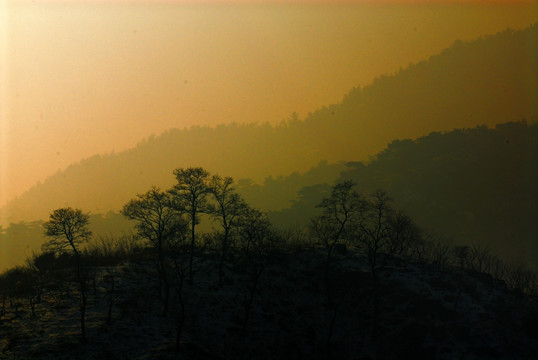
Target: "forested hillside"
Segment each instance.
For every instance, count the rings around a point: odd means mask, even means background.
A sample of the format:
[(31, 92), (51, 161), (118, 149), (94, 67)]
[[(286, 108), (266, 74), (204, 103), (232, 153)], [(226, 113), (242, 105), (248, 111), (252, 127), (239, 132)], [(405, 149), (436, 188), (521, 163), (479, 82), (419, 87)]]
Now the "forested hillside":
[[(471, 129), (459, 129), (444, 133), (438, 132), (413, 140), (395, 140), (368, 162), (352, 162), (336, 165), (322, 163), (304, 174), (293, 174), (287, 177), (268, 178), (261, 186), (247, 180), (237, 181), (237, 189), (250, 205), (270, 212), (270, 219), (281, 228), (295, 227), (304, 228), (319, 211), (316, 207), (323, 196), (328, 194), (333, 183), (348, 180), (354, 181), (360, 194), (368, 194), (379, 188), (387, 191), (399, 208), (405, 210), (425, 233), (446, 237), (452, 244), (465, 244), (480, 243), (489, 247), (504, 258), (526, 262), (531, 267), (538, 268), (538, 218), (538, 190), (535, 186), (538, 182), (538, 123), (515, 122), (498, 125), (494, 128), (478, 127)], [(39, 249), (44, 239), (41, 222), (12, 223), (0, 233), (0, 258), (4, 267), (16, 265), (24, 257)], [(95, 214), (91, 218), (92, 230), (96, 236), (119, 236), (133, 229), (120, 214), (109, 213), (105, 215)], [(287, 204), (285, 209), (279, 210), (278, 204)]]
[[(237, 179), (248, 178), (260, 183), (265, 178), (304, 172), (324, 160), (333, 163), (344, 161), (362, 161), (382, 150), (391, 141), (397, 138), (417, 138), (433, 131), (442, 131), (479, 125), (494, 125), (525, 118), (530, 120), (538, 118), (537, 56), (536, 45), (538, 25), (519, 31), (507, 31), (470, 42), (457, 42), (443, 52), (417, 64), (410, 65), (396, 74), (382, 76), (369, 85), (352, 90), (337, 104), (326, 106), (301, 119), (294, 115), (276, 126), (265, 124), (236, 124), (222, 125), (215, 128), (201, 127), (171, 130), (158, 136), (149, 137), (133, 149), (115, 154), (98, 155), (81, 161), (53, 175), (1, 209), (1, 218), (8, 222), (29, 221), (46, 218), (51, 209), (67, 205), (83, 208), (96, 213), (104, 213), (111, 210), (117, 211), (132, 195), (143, 191), (152, 185), (167, 187), (172, 183), (171, 169), (190, 166), (201, 166), (213, 172), (226, 173)], [(287, 198), (281, 207), (288, 206)]]
[[(492, 129), (482, 126), (471, 129), (459, 129), (444, 133), (438, 132), (413, 140), (396, 140), (367, 163), (359, 162), (349, 163), (348, 168), (337, 181), (352, 180), (358, 184), (357, 189), (366, 195), (379, 188), (386, 190), (394, 199), (398, 205), (410, 215), (425, 232), (449, 237), (451, 242), (459, 244), (481, 243), (490, 247), (506, 258), (513, 258), (538, 267), (538, 166), (538, 123), (515, 122), (499, 125)], [(316, 212), (315, 206), (329, 189), (329, 185), (321, 184), (304, 188), (299, 192), (300, 197), (289, 209), (273, 213), (272, 220), (281, 225), (305, 225)]]

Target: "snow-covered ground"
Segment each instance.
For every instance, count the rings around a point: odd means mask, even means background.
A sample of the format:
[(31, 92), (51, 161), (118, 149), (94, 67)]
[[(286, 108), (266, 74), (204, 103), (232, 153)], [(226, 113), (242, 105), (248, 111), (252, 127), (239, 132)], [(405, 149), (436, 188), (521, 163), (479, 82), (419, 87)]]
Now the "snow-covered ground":
[[(374, 284), (366, 259), (352, 252), (341, 256), (329, 273), (330, 282), (334, 287), (334, 301), (330, 307), (327, 303), (327, 285), (323, 251), (311, 249), (275, 255), (261, 276), (254, 299), (246, 333), (242, 331), (246, 302), (249, 294), (248, 265), (240, 261), (230, 261), (223, 284), (219, 285), (216, 259), (210, 253), (197, 258), (193, 284), (184, 283), (185, 315), (180, 352), (175, 349), (177, 299), (172, 290), (168, 314), (163, 316), (163, 303), (156, 295), (157, 280), (154, 264), (148, 261), (132, 261), (113, 267), (97, 268), (95, 287), (89, 283), (87, 319), (87, 343), (81, 343), (77, 292), (74, 286), (58, 291), (47, 291), (36, 306), (34, 316), (23, 298), (17, 312), (8, 303), (0, 324), (0, 359), (330, 359), (398, 359), (403, 358), (426, 359), (533, 359), (538, 351), (538, 299), (509, 291), (486, 277), (474, 276), (456, 268), (446, 268), (442, 272), (431, 265), (393, 258), (384, 259), (378, 269), (378, 300), (377, 335), (374, 340), (375, 305)], [(111, 296), (113, 300), (111, 322), (106, 323)], [(111, 273), (114, 279), (114, 292), (110, 280)]]

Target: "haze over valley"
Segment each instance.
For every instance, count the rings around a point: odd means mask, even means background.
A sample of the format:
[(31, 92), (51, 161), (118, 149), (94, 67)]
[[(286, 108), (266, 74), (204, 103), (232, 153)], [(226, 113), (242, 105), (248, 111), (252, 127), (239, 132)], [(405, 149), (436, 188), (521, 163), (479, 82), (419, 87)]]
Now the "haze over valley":
[[(302, 5), (293, 5), (294, 0), (254, 5), (227, 5), (225, 0), (189, 1), (89, 1), (6, 1), (0, 9), (0, 29), (6, 41), (0, 41), (0, 61), (2, 65), (2, 92), (0, 140), (0, 207), (57, 172), (86, 158), (131, 149), (150, 135), (158, 136), (167, 130), (235, 123), (278, 124), (296, 111), (300, 120), (324, 106), (338, 103), (354, 88), (369, 87), (376, 77), (393, 74), (442, 52), (457, 40), (467, 42), (508, 29), (523, 29), (538, 21), (536, 3), (532, 1), (496, 1), (494, 5), (472, 0), (458, 1), (442, 0), (426, 5), (400, 0), (370, 2), (361, 0), (323, 2), (304, 0)], [(451, 124), (437, 123), (437, 113), (445, 111), (432, 102), (430, 126), (415, 127), (405, 111), (393, 133), (383, 133), (370, 127), (361, 128), (357, 136), (362, 145), (360, 153), (344, 155), (352, 160), (366, 160), (394, 139), (426, 135), (429, 131), (448, 130), (461, 125), (468, 127), (495, 122), (478, 113), (454, 117)], [(497, 60), (507, 62), (514, 61), (513, 71), (535, 71), (520, 62), (532, 59), (532, 45), (520, 43), (515, 54), (506, 53)], [(512, 100), (533, 102), (524, 98), (535, 77), (530, 72), (516, 92), (512, 86), (505, 90)], [(307, 162), (284, 173), (272, 173), (272, 167), (248, 176), (260, 181), (268, 175), (278, 176), (305, 170), (313, 164)], [(467, 83), (460, 88), (446, 87), (446, 98), (465, 95)], [(488, 80), (468, 90), (502, 91)], [(355, 115), (368, 115), (368, 127), (374, 121), (372, 112), (379, 102)], [(393, 88), (393, 101), (404, 103), (399, 94), (412, 97), (411, 93)], [(502, 122), (521, 119), (523, 111), (518, 107)], [(454, 70), (470, 71), (480, 63), (452, 66)], [(413, 86), (418, 85), (422, 75), (415, 71)], [(472, 78), (462, 74), (454, 80), (462, 82)], [(416, 96), (408, 111), (421, 100)], [(491, 100), (492, 114), (497, 102)], [(451, 78), (441, 74), (441, 82)], [(376, 101), (390, 101), (377, 96)], [(430, 102), (422, 98), (422, 106)], [(245, 175), (232, 173), (237, 178)]]
[(538, 351), (538, 5), (535, 0), (416, 0), (248, 0), (81, 0), (9, 0), (0, 5), (0, 359), (320, 359), (532, 359)]

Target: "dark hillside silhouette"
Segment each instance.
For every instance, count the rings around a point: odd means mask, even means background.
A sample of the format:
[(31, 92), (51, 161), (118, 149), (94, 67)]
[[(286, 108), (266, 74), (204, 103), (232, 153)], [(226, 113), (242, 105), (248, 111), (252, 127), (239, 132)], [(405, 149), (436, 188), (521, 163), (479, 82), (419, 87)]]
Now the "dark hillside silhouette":
[[(25, 264), (0, 273), (0, 353), (2, 359), (273, 359), (456, 359), (466, 356), (475, 359), (532, 359), (538, 350), (538, 333), (536, 329), (538, 310), (536, 274), (520, 268), (500, 266), (502, 270), (497, 276), (493, 261), (481, 270), (476, 267), (482, 262), (474, 247), (448, 247), (441, 265), (439, 254), (431, 252), (426, 258), (416, 252), (416, 242), (400, 255), (391, 255), (389, 248), (378, 249), (374, 264), (369, 239), (361, 237), (377, 226), (368, 220), (373, 213), (349, 217), (350, 225), (365, 222), (363, 229), (349, 228), (352, 242), (342, 242), (341, 251), (332, 253), (330, 272), (332, 305), (326, 302), (327, 248), (309, 243), (298, 244), (278, 236), (264, 218), (252, 213), (242, 222), (241, 239), (229, 248), (224, 283), (220, 286), (217, 266), (219, 247), (197, 247), (196, 276), (193, 286), (186, 284), (188, 258), (186, 228), (165, 247), (163, 269), (155, 269), (156, 245), (148, 241), (136, 251), (129, 251), (123, 256), (113, 255), (105, 265), (102, 257), (82, 251), (85, 262), (83, 283), (76, 282), (74, 255), (42, 253), (29, 259)], [(158, 271), (166, 271), (170, 293), (169, 316), (163, 316), (163, 306), (167, 305), (155, 286)], [(331, 208), (347, 193), (351, 183), (340, 183), (323, 203)], [(86, 333), (85, 342), (79, 337), (82, 323)], [(82, 307), (79, 301), (85, 294), (88, 307)]]
[(493, 125), (526, 118), (531, 120), (538, 118), (537, 51), (538, 25), (523, 30), (507, 31), (470, 42), (458, 42), (441, 53), (392, 75), (384, 75), (369, 85), (351, 90), (340, 103), (324, 107), (302, 119), (294, 115), (277, 126), (266, 124), (236, 124), (222, 125), (215, 128), (197, 127), (181, 130), (174, 129), (143, 141), (136, 148), (116, 154), (98, 155), (84, 160), (53, 175), (1, 209), (8, 221), (45, 219), (50, 209), (71, 205), (83, 208), (94, 213), (103, 213), (111, 210), (118, 211), (133, 193), (141, 193), (153, 185), (166, 188), (173, 184), (169, 170), (178, 167), (201, 166), (211, 171), (232, 174), (236, 179), (250, 178), (258, 182), (269, 176), (287, 175), (295, 171), (304, 172), (324, 159), (331, 162), (364, 160), (382, 149), (389, 142), (396, 138), (415, 138), (431, 132), (478, 125)]
[(287, 176), (280, 176), (276, 177), (270, 176), (264, 179), (263, 183), (259, 184), (250, 179), (242, 179), (238, 181), (238, 191), (254, 206), (270, 211), (281, 210), (289, 207), (297, 197), (299, 191), (306, 186), (313, 186), (319, 184), (324, 184), (333, 183), (348, 166), (343, 162), (331, 164), (324, 161), (304, 173), (295, 172)]
[[(263, 211), (253, 208), (235, 191), (234, 180), (197, 167), (175, 169), (177, 183), (168, 191), (154, 187), (128, 201), (121, 214), (134, 221), (137, 234), (94, 243), (88, 213), (68, 207), (54, 210), (43, 226), (46, 245), (22, 264), (0, 273), (0, 352), (2, 359), (170, 358), (219, 359), (388, 359), (403, 358), (426, 359), (454, 359), (464, 354), (477, 359), (504, 358), (530, 358), (537, 352), (538, 277), (523, 264), (503, 261), (483, 245), (454, 245), (425, 235), (384, 188), (361, 195), (354, 180), (338, 180), (318, 204), (322, 216), (312, 217), (308, 231), (290, 231), (274, 226)], [(478, 137), (483, 141), (461, 141), (473, 131), (454, 131), (437, 140), (438, 133), (418, 140), (419, 146), (425, 142), (436, 159), (454, 155), (447, 143), (454, 142), (469, 150), (486, 141), (496, 143), (496, 134), (515, 142), (528, 127), (525, 123), (507, 124)], [(217, 225), (208, 233), (199, 226), (207, 221)], [(444, 150), (440, 157), (434, 152), (439, 143)], [(353, 163), (345, 176), (355, 176)]]
[[(490, 247), (497, 253), (506, 257), (529, 263), (538, 268), (538, 187), (538, 123), (515, 122), (498, 125), (493, 130), (483, 126), (472, 129), (456, 130), (445, 133), (436, 132), (414, 140), (395, 140), (367, 164), (357, 162), (348, 164), (349, 169), (343, 173), (339, 181), (352, 180), (357, 183), (357, 189), (362, 193), (368, 193), (380, 187), (387, 190), (421, 227), (431, 232), (452, 237), (455, 243), (468, 244), (479, 242)], [(290, 209), (272, 214), (271, 219), (281, 225), (306, 225), (310, 217), (317, 213), (311, 206), (325, 196), (328, 186), (306, 187), (299, 193), (301, 197)]]

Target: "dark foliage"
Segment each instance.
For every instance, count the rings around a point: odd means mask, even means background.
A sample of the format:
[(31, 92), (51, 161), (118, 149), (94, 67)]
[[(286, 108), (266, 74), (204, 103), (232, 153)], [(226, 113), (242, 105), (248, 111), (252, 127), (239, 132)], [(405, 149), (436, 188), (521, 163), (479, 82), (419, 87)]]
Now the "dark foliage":
[[(470, 245), (482, 241), (497, 254), (509, 259), (528, 264), (534, 268), (538, 268), (538, 255), (536, 217), (538, 210), (538, 159), (538, 124), (523, 122), (508, 123), (489, 128), (482, 126), (471, 129), (461, 129), (443, 133), (435, 133), (413, 140), (400, 140), (391, 142), (387, 148), (367, 163), (357, 162), (348, 164), (348, 170), (342, 173), (339, 181), (354, 181), (361, 192), (369, 193), (381, 187), (387, 191), (395, 201), (422, 229), (449, 237), (453, 243)], [(305, 226), (309, 218), (318, 215), (312, 204), (317, 204), (330, 191), (326, 184), (302, 189), (298, 199), (289, 210), (271, 214), (271, 218), (281, 226), (297, 222)]]

